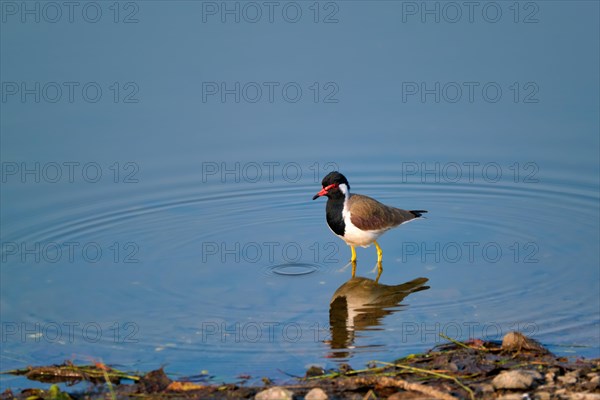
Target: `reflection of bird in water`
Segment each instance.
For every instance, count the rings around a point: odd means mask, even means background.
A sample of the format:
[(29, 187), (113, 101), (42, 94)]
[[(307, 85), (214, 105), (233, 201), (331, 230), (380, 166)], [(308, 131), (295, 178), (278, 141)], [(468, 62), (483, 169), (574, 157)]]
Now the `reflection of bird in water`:
[[(382, 285), (371, 279), (360, 277), (356, 277), (349, 280), (336, 290), (330, 302), (330, 320), (331, 338), (330, 345), (332, 349), (349, 349), (353, 344), (356, 332), (382, 325), (382, 318), (397, 311), (401, 301), (409, 294), (430, 288), (424, 285), (429, 279), (421, 277), (408, 282), (397, 285)], [(335, 352), (331, 357), (344, 358), (349, 356), (350, 352)]]

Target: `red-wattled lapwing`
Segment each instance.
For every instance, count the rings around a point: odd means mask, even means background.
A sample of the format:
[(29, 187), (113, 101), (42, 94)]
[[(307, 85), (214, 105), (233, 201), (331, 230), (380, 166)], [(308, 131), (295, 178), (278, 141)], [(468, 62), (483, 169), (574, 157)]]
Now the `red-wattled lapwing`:
[(327, 196), (326, 213), (327, 224), (331, 230), (351, 247), (352, 255), (351, 261), (354, 265), (356, 258), (355, 246), (367, 247), (374, 243), (377, 250), (379, 271), (381, 272), (382, 251), (376, 240), (386, 231), (406, 222), (420, 217), (427, 210), (405, 210), (387, 206), (374, 199), (363, 195), (350, 193), (350, 186), (346, 177), (337, 171), (332, 171), (321, 180), (323, 189), (314, 196), (313, 201), (321, 196)]

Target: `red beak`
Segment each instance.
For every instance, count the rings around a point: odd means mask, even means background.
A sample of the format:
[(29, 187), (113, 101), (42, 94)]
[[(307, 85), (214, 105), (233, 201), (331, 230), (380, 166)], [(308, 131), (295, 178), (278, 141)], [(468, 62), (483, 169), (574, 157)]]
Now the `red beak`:
[(328, 190), (329, 190), (338, 186), (337, 184), (332, 184), (328, 186), (323, 188), (322, 190), (315, 195), (313, 196), (313, 200), (317, 199), (317, 198), (328, 194)]

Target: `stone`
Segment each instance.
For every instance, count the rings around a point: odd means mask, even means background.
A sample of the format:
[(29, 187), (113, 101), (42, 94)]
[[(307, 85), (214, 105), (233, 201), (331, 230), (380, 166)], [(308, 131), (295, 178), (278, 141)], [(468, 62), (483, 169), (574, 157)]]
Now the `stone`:
[(363, 396), (357, 393), (352, 393), (352, 394), (347, 396), (346, 399), (349, 400), (363, 400)]
[(541, 391), (536, 393), (535, 392), (534, 400), (551, 400), (551, 395), (549, 392), (545, 392)]
[(528, 389), (532, 387), (535, 379), (541, 379), (541, 375), (537, 371), (519, 370), (513, 370), (509, 371), (503, 371), (493, 379), (492, 384), (496, 389)]
[(498, 397), (497, 400), (527, 400), (531, 398), (527, 395), (529, 394), (517, 393), (511, 393), (513, 394), (508, 394)]
[(451, 362), (447, 364), (447, 369), (453, 372), (457, 372), (459, 369), (456, 363), (452, 362)]
[(313, 388), (306, 394), (305, 399), (306, 400), (324, 400), (328, 399), (328, 397), (324, 390), (320, 388)]
[(540, 372), (533, 370), (524, 370), (524, 371), (532, 376), (534, 380), (542, 380), (543, 378)]
[(589, 381), (584, 384), (587, 390), (594, 390), (599, 387), (600, 387), (600, 375), (596, 374), (587, 374), (587, 375), (590, 379)]
[(555, 385), (553, 384), (542, 384), (538, 386), (537, 385), (536, 390), (543, 392), (546, 392), (553, 393), (555, 389)]
[(341, 373), (345, 374), (349, 372), (353, 371), (353, 369), (349, 364), (345, 363), (344, 363), (340, 365), (339, 366), (338, 368)]
[(137, 384), (140, 389), (140, 391), (145, 393), (158, 392), (165, 390), (172, 382), (170, 378), (169, 379), (162, 368), (149, 372), (140, 379)]
[(571, 374), (567, 374), (559, 377), (556, 379), (564, 385), (570, 385), (578, 383), (577, 382), (577, 377)]
[(307, 377), (313, 377), (323, 375), (325, 374), (325, 372), (323, 368), (319, 366), (312, 366), (308, 368), (305, 375)]
[(547, 384), (553, 384), (555, 379), (556, 375), (555, 371), (548, 371), (545, 375), (545, 379)]
[(512, 331), (514, 332), (508, 332), (504, 337), (502, 341), (502, 349), (508, 351), (521, 351), (523, 350), (537, 352), (545, 354), (550, 352), (535, 340), (527, 337), (519, 332)]
[(594, 393), (569, 393), (567, 397), (568, 400), (600, 400), (600, 394)]
[(271, 388), (264, 390), (256, 394), (255, 399), (258, 400), (293, 400), (293, 392), (290, 391), (281, 387), (276, 386)]
[(481, 383), (483, 384), (473, 385), (473, 387), (478, 393), (485, 394), (493, 393), (494, 392), (494, 388), (491, 384), (485, 383)]
[(388, 400), (436, 400), (436, 399), (421, 393), (409, 391), (400, 391), (398, 392), (393, 394), (386, 399)]

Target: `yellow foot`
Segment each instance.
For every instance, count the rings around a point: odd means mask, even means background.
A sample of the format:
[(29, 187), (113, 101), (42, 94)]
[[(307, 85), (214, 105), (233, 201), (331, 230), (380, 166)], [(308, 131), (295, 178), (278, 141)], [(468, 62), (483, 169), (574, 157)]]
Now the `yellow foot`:
[(374, 241), (375, 246), (376, 246), (378, 258), (378, 263), (380, 264), (382, 260), (382, 251), (380, 247), (376, 241)]

